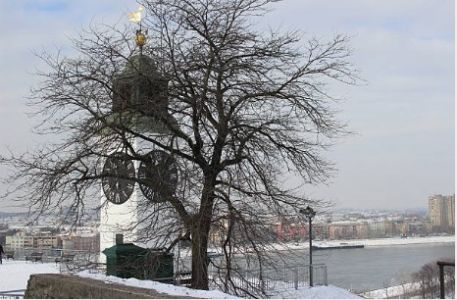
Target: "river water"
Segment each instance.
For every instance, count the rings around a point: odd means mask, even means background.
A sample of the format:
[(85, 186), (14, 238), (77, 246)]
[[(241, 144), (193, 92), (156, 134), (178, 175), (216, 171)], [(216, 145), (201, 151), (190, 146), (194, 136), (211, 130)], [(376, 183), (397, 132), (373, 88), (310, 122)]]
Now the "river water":
[[(435, 243), (433, 244), (417, 244), (386, 246), (370, 246), (365, 248), (349, 249), (338, 249), (313, 251), (313, 263), (323, 263), (327, 266), (328, 278), (328, 283), (337, 286), (358, 291), (364, 291), (378, 289), (388, 286), (396, 285), (401, 283), (402, 279), (408, 279), (411, 273), (418, 271), (425, 264), (446, 258), (450, 258), (454, 259), (455, 253), (455, 243)], [(308, 250), (295, 250), (296, 258), (289, 258), (297, 263), (306, 263), (308, 259)], [(297, 257), (303, 256), (303, 259), (298, 259)]]
[[(348, 289), (357, 292), (361, 292), (380, 289), (410, 281), (411, 274), (420, 270), (423, 265), (443, 259), (455, 259), (455, 243), (451, 242), (439, 243), (409, 244), (401, 245), (366, 246), (365, 248), (318, 250), (313, 250), (313, 264), (325, 264), (327, 268), (328, 284)], [(309, 249), (296, 250), (280, 251), (276, 253), (270, 253), (269, 256), (279, 268), (280, 274), (282, 265), (287, 265), (290, 272), (296, 266), (303, 266), (309, 263)], [(242, 269), (251, 269), (244, 258), (240, 257), (238, 262)], [(190, 271), (190, 259), (186, 264)]]

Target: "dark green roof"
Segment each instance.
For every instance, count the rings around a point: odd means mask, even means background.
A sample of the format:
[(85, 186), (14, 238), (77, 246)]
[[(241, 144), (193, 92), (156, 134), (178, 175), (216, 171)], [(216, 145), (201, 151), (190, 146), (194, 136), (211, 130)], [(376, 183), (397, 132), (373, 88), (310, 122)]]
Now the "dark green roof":
[(103, 250), (102, 253), (106, 255), (111, 257), (119, 255), (132, 254), (145, 254), (147, 253), (147, 249), (138, 246), (132, 243), (126, 243), (124, 244), (119, 244)]

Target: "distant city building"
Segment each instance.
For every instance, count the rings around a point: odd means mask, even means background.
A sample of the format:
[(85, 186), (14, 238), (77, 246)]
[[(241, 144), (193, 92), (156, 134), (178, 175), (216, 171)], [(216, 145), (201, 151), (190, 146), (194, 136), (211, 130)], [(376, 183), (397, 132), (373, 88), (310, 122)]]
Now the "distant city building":
[(428, 200), (429, 214), (429, 220), (432, 226), (433, 230), (446, 231), (454, 231), (455, 221), (455, 194), (450, 196), (436, 195), (430, 196)]
[(67, 250), (93, 251), (98, 251), (100, 246), (99, 247), (100, 238), (98, 233), (94, 233), (90, 234), (80, 234), (82, 235), (73, 234), (66, 236), (62, 236), (62, 249)]
[(330, 239), (353, 239), (357, 237), (357, 226), (354, 222), (350, 221), (347, 222), (343, 221), (339, 221), (341, 222), (336, 222), (328, 225), (329, 240)]
[[(414, 214), (404, 215), (399, 216), (395, 215), (389, 217), (381, 215), (373, 215), (368, 218), (364, 216), (352, 214), (339, 218), (335, 221), (330, 218), (326, 217), (316, 220), (313, 226), (313, 237), (316, 239), (328, 239), (332, 240), (347, 239), (355, 239), (382, 238), (400, 236), (404, 237), (411, 236), (421, 236), (426, 235), (432, 232), (426, 219), (425, 220), (425, 212), (422, 217)], [(275, 234), (275, 240), (282, 242), (298, 241), (307, 239), (309, 235), (308, 225), (300, 222), (292, 216), (277, 219), (273, 223), (272, 230)]]
[(67, 250), (94, 251), (99, 251), (99, 234), (96, 229), (89, 227), (77, 227), (72, 229), (69, 231), (62, 228), (62, 231), (52, 230), (31, 230), (30, 228), (19, 230), (8, 230), (5, 236), (5, 245), (7, 249), (37, 248), (38, 249), (62, 249)]
[(29, 248), (33, 247), (33, 241), (32, 237), (27, 235), (23, 232), (19, 232), (13, 235), (7, 235), (5, 238), (5, 246), (8, 248), (12, 249)]
[(11, 249), (30, 248), (38, 248), (40, 249), (55, 248), (59, 247), (61, 243), (61, 238), (49, 232), (40, 232), (36, 234), (30, 235), (23, 232), (19, 232), (13, 235), (7, 235), (5, 239), (6, 240), (5, 245), (6, 247)]
[(369, 222), (368, 226), (369, 234), (369, 238), (378, 238), (385, 237), (386, 235), (386, 229), (385, 222), (383, 221), (371, 221), (373, 222)]

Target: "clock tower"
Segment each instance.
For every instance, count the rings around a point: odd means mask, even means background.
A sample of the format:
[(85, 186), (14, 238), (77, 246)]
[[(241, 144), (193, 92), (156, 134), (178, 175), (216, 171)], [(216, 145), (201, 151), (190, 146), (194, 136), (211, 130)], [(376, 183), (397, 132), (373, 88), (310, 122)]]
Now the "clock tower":
[[(128, 150), (113, 146), (102, 166), (101, 194), (100, 237), (100, 251), (115, 245), (117, 235), (122, 234), (125, 242), (138, 242), (138, 235), (144, 207), (140, 202), (147, 201), (159, 204), (167, 197), (173, 194), (177, 185), (178, 175), (176, 164), (174, 157), (134, 134), (130, 134), (129, 143), (133, 149)], [(136, 40), (140, 49), (139, 53), (129, 58), (123, 70), (113, 80), (113, 100), (111, 114), (107, 119), (108, 123), (120, 122), (121, 125), (142, 136), (169, 145), (173, 142), (170, 126), (177, 127), (177, 123), (168, 112), (168, 97), (167, 93), (168, 81), (159, 71), (152, 58), (143, 54), (142, 47), (145, 41), (145, 37), (141, 29), (137, 31)], [(101, 255), (99, 260), (104, 261), (105, 257)]]

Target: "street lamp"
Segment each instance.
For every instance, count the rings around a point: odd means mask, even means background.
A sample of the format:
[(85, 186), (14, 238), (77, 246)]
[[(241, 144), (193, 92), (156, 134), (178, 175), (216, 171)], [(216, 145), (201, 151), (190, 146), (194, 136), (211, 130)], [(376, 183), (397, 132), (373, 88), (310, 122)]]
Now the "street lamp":
[(305, 209), (301, 209), (298, 211), (306, 217), (304, 218), (307, 218), (309, 222), (309, 284), (312, 288), (313, 284), (313, 277), (312, 256), (312, 220), (316, 213), (311, 207), (307, 206)]

